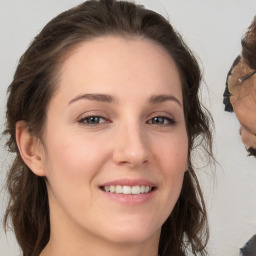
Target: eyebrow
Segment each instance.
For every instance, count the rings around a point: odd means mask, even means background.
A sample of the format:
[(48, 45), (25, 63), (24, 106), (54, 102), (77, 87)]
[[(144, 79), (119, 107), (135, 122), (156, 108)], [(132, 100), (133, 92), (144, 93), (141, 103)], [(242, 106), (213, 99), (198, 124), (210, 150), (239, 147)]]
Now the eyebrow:
[[(90, 100), (93, 101), (109, 103), (113, 103), (113, 102), (117, 103), (118, 101), (116, 98), (110, 95), (104, 94), (83, 94), (77, 96), (71, 100), (70, 100), (68, 104), (84, 99)], [(161, 94), (159, 95), (153, 95), (148, 99), (149, 103), (155, 104), (162, 103), (167, 101), (171, 101), (175, 102), (180, 106), (182, 106), (181, 102), (174, 96), (172, 95), (165, 94)]]
[(116, 102), (118, 101), (113, 97), (113, 96), (105, 94), (82, 94), (84, 95), (79, 95), (74, 98), (70, 101), (69, 102), (68, 104), (70, 104), (79, 100), (83, 99), (87, 99), (92, 101), (103, 102), (109, 103)]
[(177, 103), (180, 106), (182, 106), (181, 102), (180, 102), (175, 96), (167, 94), (162, 94), (160, 95), (154, 95), (150, 97), (149, 102), (154, 104), (161, 103), (168, 101), (172, 101)]

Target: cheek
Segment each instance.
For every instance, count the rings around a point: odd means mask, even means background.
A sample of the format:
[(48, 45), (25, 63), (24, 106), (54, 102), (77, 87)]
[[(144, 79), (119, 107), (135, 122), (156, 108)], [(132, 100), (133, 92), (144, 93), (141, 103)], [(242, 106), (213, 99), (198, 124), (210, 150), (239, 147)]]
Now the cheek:
[(241, 137), (243, 144), (247, 147), (249, 147), (250, 143), (250, 139), (246, 133), (245, 135), (244, 131), (242, 134), (241, 132)]
[[(239, 102), (239, 104), (236, 104), (234, 110), (237, 118), (240, 123), (243, 124), (249, 128), (252, 132), (256, 132), (256, 114), (254, 108), (252, 108), (252, 105), (248, 105), (247, 102)], [(255, 108), (256, 110), (256, 106), (255, 104)]]
[(237, 118), (239, 121), (239, 122), (243, 123), (243, 122), (246, 118), (247, 114), (246, 113), (246, 106), (242, 100), (237, 98), (233, 96), (231, 96), (230, 99), (232, 105)]
[(228, 82), (228, 86), (229, 92), (233, 95), (237, 95), (239, 91), (238, 92), (238, 87), (237, 82), (238, 78), (233, 76), (232, 74), (230, 77), (229, 75)]
[(101, 165), (105, 158), (104, 151), (106, 154), (106, 150), (104, 150), (102, 145), (97, 141), (90, 139), (90, 136), (82, 136), (81, 134), (78, 136), (67, 136), (59, 134), (60, 135), (56, 135), (49, 138), (47, 146), (47, 176), (50, 183), (54, 178), (54, 182), (58, 181), (59, 183), (63, 182), (63, 187), (75, 187), (75, 191), (80, 186), (84, 188), (84, 184), (87, 183), (86, 187), (90, 187), (92, 179), (96, 175), (99, 170)]
[(253, 113), (254, 113), (254, 117), (256, 116), (255, 113), (256, 105), (256, 101), (251, 94), (250, 94), (243, 97), (238, 97), (232, 96), (231, 95), (230, 100), (232, 104), (235, 109), (236, 114), (241, 117), (244, 116), (249, 116)]
[(65, 212), (72, 216), (74, 212), (84, 212), (90, 201), (90, 199), (95, 199), (95, 181), (94, 177), (101, 171), (106, 151), (101, 144), (94, 140), (93, 142), (87, 137), (83, 135), (75, 136), (63, 136), (60, 134), (56, 135), (49, 138), (50, 143), (47, 144), (47, 151), (48, 157), (46, 158), (47, 166), (47, 173), (46, 177), (48, 181), (48, 185), (49, 199), (54, 209), (59, 209), (57, 208), (65, 209)]
[(187, 170), (188, 166), (188, 141), (186, 133), (185, 132), (172, 137), (171, 136), (169, 140), (165, 140), (162, 146), (160, 151), (159, 149), (159, 158), (158, 162), (162, 164), (162, 168), (164, 177), (165, 177), (168, 182), (175, 183), (176, 178), (182, 181), (184, 173)]
[[(179, 197), (183, 183), (184, 175), (188, 168), (188, 154), (187, 156), (188, 148), (188, 144), (187, 139), (175, 138), (169, 141), (169, 146), (170, 147), (166, 146), (161, 155), (162, 159), (161, 161), (163, 168), (162, 167), (163, 173), (163, 183), (165, 188), (165, 193), (163, 205), (165, 205), (165, 214), (166, 212), (165, 218), (167, 218), (172, 211)], [(185, 134), (184, 138), (187, 138)]]

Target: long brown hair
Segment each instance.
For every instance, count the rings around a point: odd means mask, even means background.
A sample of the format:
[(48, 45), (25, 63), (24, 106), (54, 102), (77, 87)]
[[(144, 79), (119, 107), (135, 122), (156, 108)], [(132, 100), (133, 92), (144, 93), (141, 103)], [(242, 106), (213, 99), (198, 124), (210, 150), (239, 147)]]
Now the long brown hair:
[(47, 107), (57, 87), (57, 80), (59, 68), (68, 53), (81, 42), (100, 36), (109, 35), (117, 35), (125, 37), (136, 37), (147, 38), (162, 46), (174, 60), (178, 68), (182, 82), (184, 108), (189, 144), (188, 155), (189, 169), (185, 174), (182, 191), (174, 209), (163, 225), (160, 239), (159, 252), (160, 256), (183, 256), (188, 247), (196, 255), (206, 255), (205, 247), (208, 239), (208, 230), (206, 210), (203, 196), (191, 160), (191, 152), (200, 137), (205, 146), (208, 156), (212, 155), (211, 146), (212, 140), (209, 128), (210, 120), (208, 112), (203, 108), (199, 101), (198, 92), (201, 79), (201, 73), (197, 62), (193, 55), (180, 36), (173, 28), (167, 20), (160, 15), (139, 5), (123, 1), (105, 0), (90, 0), (59, 15), (47, 24), (31, 44), (20, 60), (12, 82), (8, 89), (8, 98), (6, 115), (7, 121), (6, 128), (4, 132), (9, 138), (7, 144), (8, 149), (17, 155), (9, 171), (7, 183), (10, 196), (8, 207), (5, 216), (5, 228), (10, 217), (13, 225), (15, 234), (24, 256), (38, 256), (49, 240), (50, 234), (49, 205), (46, 186), (44, 178), (36, 176), (24, 163), (20, 155), (15, 137), (15, 125), (18, 120), (25, 120), (32, 135), (40, 137), (46, 120)]

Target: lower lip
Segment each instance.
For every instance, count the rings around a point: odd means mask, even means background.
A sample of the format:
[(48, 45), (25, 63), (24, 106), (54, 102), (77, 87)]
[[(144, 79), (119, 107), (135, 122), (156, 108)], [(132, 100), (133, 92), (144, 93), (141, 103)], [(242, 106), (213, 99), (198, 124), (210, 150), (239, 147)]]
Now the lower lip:
[(130, 194), (122, 194), (107, 192), (100, 190), (106, 196), (110, 199), (117, 202), (124, 204), (133, 205), (137, 205), (145, 203), (151, 199), (154, 195), (156, 191), (156, 189), (154, 189), (154, 190), (148, 193), (144, 193), (136, 195)]

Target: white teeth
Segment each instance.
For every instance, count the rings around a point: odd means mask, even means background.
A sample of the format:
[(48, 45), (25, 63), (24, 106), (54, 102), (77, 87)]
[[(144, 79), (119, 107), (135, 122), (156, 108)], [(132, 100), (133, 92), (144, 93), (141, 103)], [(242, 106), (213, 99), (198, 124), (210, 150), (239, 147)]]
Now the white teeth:
[(132, 194), (140, 194), (140, 186), (133, 186), (132, 189)]
[(136, 195), (144, 193), (148, 193), (148, 192), (152, 191), (152, 187), (148, 186), (143, 186), (145, 185), (139, 186), (126, 186), (128, 185), (123, 186), (119, 185), (115, 186), (113, 185), (109, 185), (111, 186), (105, 186), (103, 187), (104, 191), (112, 193), (125, 194), (132, 194)]
[(117, 185), (115, 191), (115, 193), (119, 193), (119, 194), (123, 193), (123, 187), (119, 185)]
[(113, 193), (115, 192), (115, 186), (111, 185), (110, 188), (110, 192)]
[(123, 194), (131, 194), (132, 190), (132, 187), (128, 186), (123, 186)]

